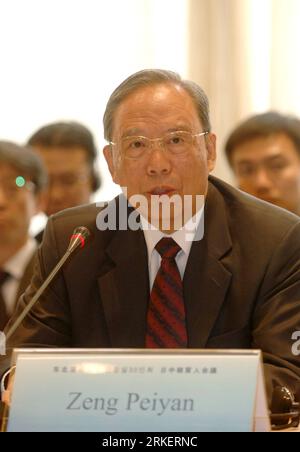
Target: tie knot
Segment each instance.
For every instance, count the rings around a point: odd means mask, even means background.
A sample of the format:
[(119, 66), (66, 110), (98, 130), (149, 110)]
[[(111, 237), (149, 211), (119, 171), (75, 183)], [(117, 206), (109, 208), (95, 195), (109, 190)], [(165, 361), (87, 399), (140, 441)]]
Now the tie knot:
[(5, 282), (9, 276), (9, 273), (5, 272), (7, 271), (0, 270), (0, 287), (2, 287), (2, 286)]
[(167, 259), (173, 259), (175, 258), (179, 251), (181, 251), (181, 247), (171, 238), (164, 238), (159, 241), (155, 247), (155, 248), (162, 258)]

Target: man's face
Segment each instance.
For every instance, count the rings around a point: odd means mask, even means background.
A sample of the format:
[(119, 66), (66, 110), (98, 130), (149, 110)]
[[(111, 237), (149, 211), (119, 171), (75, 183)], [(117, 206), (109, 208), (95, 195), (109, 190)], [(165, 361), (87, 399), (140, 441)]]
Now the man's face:
[(92, 192), (91, 170), (87, 158), (86, 151), (81, 148), (76, 148), (66, 149), (61, 147), (53, 148), (34, 146), (35, 150), (41, 157), (45, 165), (48, 175), (49, 183), (45, 198), (45, 213), (49, 216), (65, 209), (89, 203)]
[(280, 133), (265, 137), (255, 138), (234, 148), (232, 155), (232, 164), (234, 172), (236, 176), (239, 188), (257, 197), (289, 210), (300, 215), (300, 157), (293, 143), (287, 135)]
[(8, 164), (0, 162), (0, 235), (2, 244), (6, 246), (10, 245), (14, 248), (21, 246), (25, 243), (28, 237), (28, 232), (31, 219), (39, 210), (39, 197), (34, 194), (33, 186), (29, 184), (21, 188), (17, 188), (16, 179), (21, 176), (26, 180), (26, 177), (15, 168)]
[[(209, 172), (214, 168), (215, 160), (215, 136), (211, 134), (205, 138), (204, 136), (194, 138), (184, 154), (175, 155), (155, 142), (149, 152), (145, 152), (143, 156), (137, 159), (129, 159), (124, 157), (124, 137), (142, 136), (152, 139), (160, 138), (173, 131), (185, 131), (194, 134), (204, 131), (192, 99), (186, 91), (174, 84), (160, 84), (139, 89), (126, 98), (119, 106), (114, 117), (114, 124), (112, 141), (117, 144), (113, 149), (109, 146), (105, 147), (104, 151), (114, 182), (127, 189), (127, 195), (129, 199), (134, 195), (143, 195), (151, 206), (151, 196), (159, 197), (179, 195), (182, 200), (185, 195), (190, 195), (193, 199), (193, 211), (195, 206), (194, 201), (197, 195), (205, 195), (207, 191)], [(148, 222), (152, 221), (148, 211)]]

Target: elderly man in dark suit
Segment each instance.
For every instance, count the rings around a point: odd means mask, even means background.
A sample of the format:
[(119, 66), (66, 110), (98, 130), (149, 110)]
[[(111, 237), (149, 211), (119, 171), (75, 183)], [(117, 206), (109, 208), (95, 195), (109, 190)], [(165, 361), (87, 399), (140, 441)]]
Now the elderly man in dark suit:
[[(275, 385), (284, 385), (299, 394), (300, 382), (300, 360), (293, 347), (292, 335), (300, 329), (300, 222), (297, 216), (246, 195), (210, 175), (216, 160), (215, 137), (210, 128), (207, 97), (200, 87), (169, 71), (147, 70), (135, 74), (120, 85), (110, 97), (104, 117), (105, 138), (109, 142), (103, 151), (114, 181), (121, 186), (129, 202), (128, 207), (122, 195), (102, 210), (96, 206), (87, 206), (66, 211), (50, 218), (43, 243), (38, 255), (38, 264), (32, 283), (21, 300), (20, 309), (26, 305), (65, 251), (74, 227), (84, 225), (91, 231), (91, 238), (84, 248), (71, 259), (11, 338), (10, 345), (70, 347), (229, 348), (260, 348), (263, 352), (269, 398)], [(170, 198), (177, 199), (166, 214), (161, 211)]]

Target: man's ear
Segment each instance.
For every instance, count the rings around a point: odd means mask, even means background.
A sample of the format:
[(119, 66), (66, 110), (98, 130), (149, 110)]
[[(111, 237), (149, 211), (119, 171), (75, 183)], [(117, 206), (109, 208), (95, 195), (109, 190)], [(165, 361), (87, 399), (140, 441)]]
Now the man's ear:
[(211, 133), (209, 133), (205, 138), (206, 142), (207, 154), (207, 163), (209, 172), (211, 172), (215, 169), (217, 155), (216, 150), (216, 135)]
[(111, 145), (106, 145), (103, 149), (103, 153), (109, 169), (111, 175), (114, 182), (114, 183), (118, 184), (118, 179), (117, 172), (116, 163), (114, 159), (113, 152)]

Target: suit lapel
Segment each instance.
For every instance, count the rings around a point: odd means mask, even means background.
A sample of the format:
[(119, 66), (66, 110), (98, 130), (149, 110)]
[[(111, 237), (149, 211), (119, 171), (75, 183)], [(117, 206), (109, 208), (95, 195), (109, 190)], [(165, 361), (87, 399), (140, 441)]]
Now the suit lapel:
[[(210, 182), (208, 194), (206, 201), (204, 217), (204, 238), (200, 241), (193, 242), (184, 277), (184, 290), (186, 306), (187, 324), (189, 336), (189, 347), (194, 348), (204, 348), (216, 321), (223, 303), (231, 280), (230, 263), (230, 251), (232, 244), (227, 221), (224, 201), (217, 189)], [(225, 265), (225, 254), (226, 256), (226, 268)]]
[(142, 231), (117, 231), (113, 240), (110, 244), (107, 250), (107, 256), (110, 263), (110, 269), (103, 275), (98, 278), (98, 284), (103, 305), (112, 347), (124, 347), (124, 343), (128, 347), (144, 347), (145, 341), (146, 318), (149, 296), (149, 283), (147, 249)]

